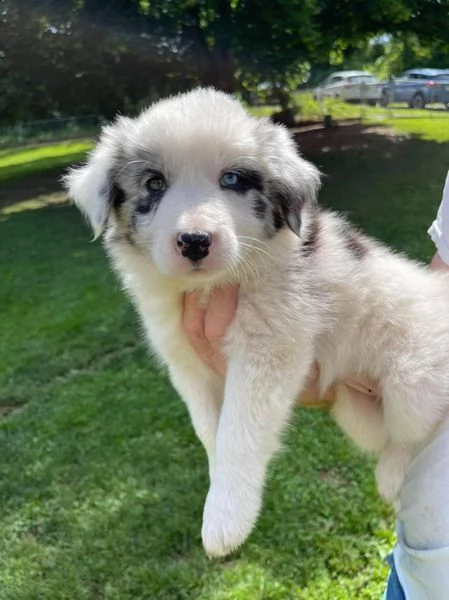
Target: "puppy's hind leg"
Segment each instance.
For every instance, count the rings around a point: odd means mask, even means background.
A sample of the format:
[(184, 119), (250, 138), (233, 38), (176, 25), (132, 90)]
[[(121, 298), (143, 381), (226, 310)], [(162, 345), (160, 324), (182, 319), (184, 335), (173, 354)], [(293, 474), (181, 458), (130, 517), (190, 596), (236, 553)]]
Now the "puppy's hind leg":
[(385, 447), (388, 437), (383, 415), (381, 400), (375, 395), (370, 395), (343, 383), (335, 384), (335, 392), (336, 400), (332, 408), (331, 413), (336, 422), (345, 434), (361, 449), (368, 452), (379, 452)]
[(406, 471), (412, 459), (413, 453), (413, 446), (402, 444), (388, 444), (381, 453), (377, 464), (375, 473), (378, 491), (381, 497), (387, 502), (395, 502), (398, 498), (403, 484)]

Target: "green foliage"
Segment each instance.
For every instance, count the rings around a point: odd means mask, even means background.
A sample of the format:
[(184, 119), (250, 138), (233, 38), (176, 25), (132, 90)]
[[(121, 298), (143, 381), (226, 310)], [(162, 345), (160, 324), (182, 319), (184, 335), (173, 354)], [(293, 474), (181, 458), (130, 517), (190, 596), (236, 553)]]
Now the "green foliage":
[(447, 44), (446, 32), (449, 28), (449, 0), (394, 0), (339, 0), (335, 3), (324, 0), (272, 0), (183, 0), (176, 2), (169, 0), (40, 0), (3, 0), (0, 16), (0, 120), (5, 123), (69, 114), (98, 114), (110, 119), (116, 112), (134, 112), (150, 100), (199, 84), (212, 85), (230, 92), (239, 91), (246, 96), (261, 83), (269, 83), (282, 106), (288, 106), (290, 92), (309, 78), (312, 67), (318, 71), (343, 64), (374, 36), (386, 34), (416, 40), (420, 48), (438, 47), (442, 58)]
[(399, 75), (406, 69), (423, 67), (444, 68), (449, 68), (449, 44), (438, 39), (430, 40), (423, 40), (415, 33), (405, 32), (370, 40), (362, 44), (341, 62), (344, 68), (358, 68), (362, 66), (375, 74), (381, 79), (388, 79), (390, 75)]

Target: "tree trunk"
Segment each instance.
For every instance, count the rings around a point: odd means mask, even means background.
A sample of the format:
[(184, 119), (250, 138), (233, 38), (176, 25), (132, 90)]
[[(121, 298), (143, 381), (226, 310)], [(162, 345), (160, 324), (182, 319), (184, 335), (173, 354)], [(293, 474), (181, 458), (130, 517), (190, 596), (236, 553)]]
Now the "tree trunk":
[[(198, 4), (191, 9), (191, 23), (186, 32), (192, 43), (194, 59), (197, 65), (199, 76), (203, 85), (211, 86), (232, 94), (236, 90), (235, 69), (231, 47), (231, 8), (229, 0), (220, 0), (218, 4), (218, 11), (219, 15), (215, 22), (209, 26), (211, 31), (207, 32), (201, 25)], [(212, 36), (215, 40), (212, 47), (209, 41)]]

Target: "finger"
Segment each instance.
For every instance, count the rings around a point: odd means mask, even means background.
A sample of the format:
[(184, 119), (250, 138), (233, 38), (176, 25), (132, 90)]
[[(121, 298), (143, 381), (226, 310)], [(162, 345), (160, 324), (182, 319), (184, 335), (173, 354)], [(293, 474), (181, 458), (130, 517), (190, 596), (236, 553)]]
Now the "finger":
[(193, 292), (184, 294), (183, 303), (183, 313), (182, 317), (183, 325), (192, 346), (203, 362), (210, 364), (214, 351), (206, 336), (205, 329), (205, 322), (207, 311), (207, 307), (205, 308), (203, 302), (200, 306), (198, 295)]
[(238, 286), (227, 286), (223, 288), (215, 289), (211, 294), (209, 300), (209, 304), (205, 319), (205, 330), (207, 338), (216, 351), (221, 346), (223, 339), (235, 315), (238, 301), (238, 294), (239, 290)]
[(227, 286), (229, 287), (218, 289), (213, 291), (210, 297), (208, 310), (206, 314), (205, 329), (207, 338), (213, 350), (212, 361), (213, 368), (222, 375), (226, 375), (227, 363), (223, 350), (224, 337), (234, 317), (237, 306), (238, 298), (238, 286)]
[(449, 266), (444, 262), (438, 253), (436, 253), (433, 257), (429, 266), (433, 269), (446, 271), (449, 270)]

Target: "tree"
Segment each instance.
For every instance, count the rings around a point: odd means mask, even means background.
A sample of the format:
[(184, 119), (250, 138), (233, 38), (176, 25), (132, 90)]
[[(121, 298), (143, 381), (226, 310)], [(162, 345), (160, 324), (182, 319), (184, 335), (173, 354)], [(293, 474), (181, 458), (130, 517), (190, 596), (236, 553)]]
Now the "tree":
[(253, 90), (263, 82), (277, 91), (281, 100), (286, 100), (289, 91), (309, 77), (312, 66), (324, 68), (355, 58), (373, 37), (387, 35), (389, 39), (415, 40), (422, 47), (439, 47), (443, 60), (446, 33), (449, 29), (449, 0), (289, 0), (120, 0), (3, 0), (0, 6), (0, 120), (7, 121), (61, 114), (83, 114), (93, 111), (108, 117), (118, 110), (137, 110), (142, 103), (159, 96), (201, 83), (214, 86), (229, 92)]
[(446, 32), (449, 28), (449, 0), (396, 0), (392, 1), (376, 0), (369, 2), (362, 0), (330, 0), (323, 3), (323, 8), (320, 14), (320, 27), (322, 31), (332, 31), (335, 36), (334, 44), (330, 53), (328, 66), (352, 68), (368, 67), (383, 78), (408, 68), (420, 66), (449, 66), (449, 45)]

